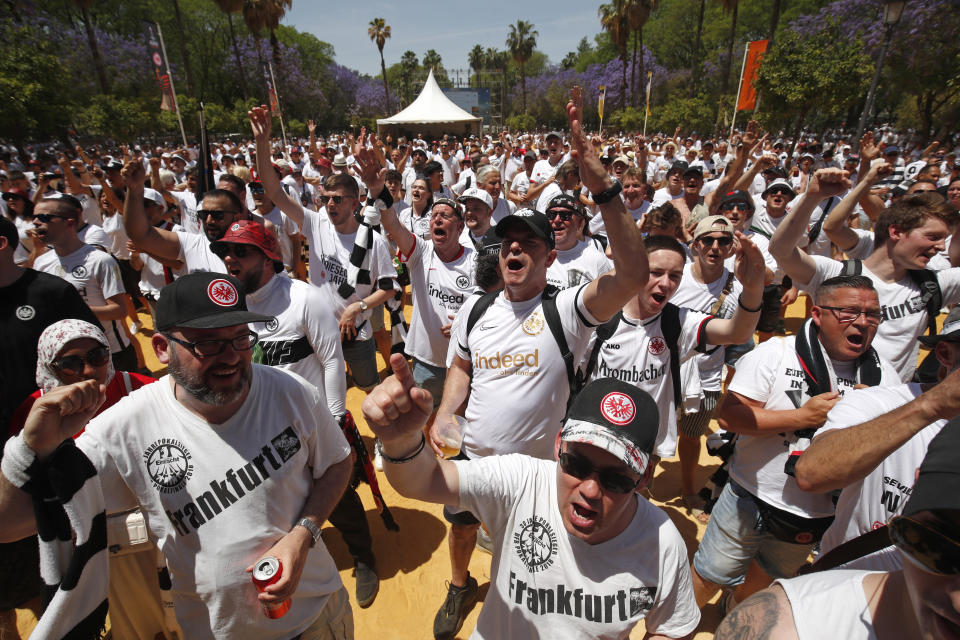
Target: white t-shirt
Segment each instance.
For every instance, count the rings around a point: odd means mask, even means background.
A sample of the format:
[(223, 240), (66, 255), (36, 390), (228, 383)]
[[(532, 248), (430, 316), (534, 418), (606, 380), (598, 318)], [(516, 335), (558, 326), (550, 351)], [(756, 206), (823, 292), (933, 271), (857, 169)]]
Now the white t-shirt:
[(524, 195), (528, 192), (531, 186), (531, 181), (529, 176), (527, 176), (526, 171), (518, 171), (510, 183), (510, 190), (519, 194)]
[(542, 159), (537, 161), (532, 169), (530, 179), (531, 185), (538, 185), (546, 180), (551, 179), (564, 160), (561, 158), (556, 165), (552, 165), (549, 159)]
[[(468, 315), (479, 297), (470, 295), (458, 313), (455, 324), (459, 326), (457, 356), (472, 363), (471, 392), (465, 416), (468, 422), (462, 448), (470, 458), (508, 453), (522, 453), (544, 459), (552, 459), (554, 440), (566, 411), (569, 389), (567, 371), (560, 357), (560, 350), (546, 322), (540, 296), (521, 302), (509, 302), (501, 293), (476, 324), (468, 336), (465, 331)], [(556, 303), (567, 344), (576, 362), (580, 360), (598, 322), (588, 311), (583, 301), (584, 285), (557, 293)]]
[(471, 638), (476, 640), (517, 638), (612, 639), (626, 638), (637, 623), (643, 618), (648, 632), (679, 638), (693, 632), (701, 617), (693, 593), (686, 546), (676, 528), (663, 511), (636, 495), (637, 511), (626, 529), (613, 539), (593, 546), (567, 533), (557, 502), (557, 462), (510, 455), (456, 462), (460, 480), (460, 505), (478, 516), (488, 528), (494, 543), (490, 589)]
[(119, 214), (103, 217), (102, 231), (106, 234), (109, 239), (108, 251), (118, 259), (129, 260), (130, 256), (130, 252), (127, 246), (128, 239), (123, 222), (123, 216)]
[(683, 192), (675, 196), (670, 193), (667, 187), (663, 187), (654, 191), (653, 199), (651, 205), (654, 208), (658, 207), (674, 199), (683, 197)]
[(578, 286), (590, 282), (605, 273), (613, 269), (613, 263), (594, 242), (580, 241), (570, 249), (557, 252), (557, 258), (547, 269), (547, 282), (561, 289)]
[[(684, 266), (683, 276), (677, 290), (669, 301), (679, 307), (691, 309), (709, 314), (713, 306), (722, 294), (730, 273), (726, 268), (720, 277), (711, 283), (701, 283), (692, 275), (692, 262)], [(699, 370), (701, 388), (706, 391), (721, 391), (721, 377), (725, 350), (723, 346), (719, 346), (710, 353), (697, 353), (693, 359)], [(717, 313), (712, 315), (718, 318), (732, 318), (736, 311), (743, 288), (739, 281), (734, 278), (731, 283), (731, 289)], [(693, 366), (692, 363), (685, 366)]]
[[(34, 249), (34, 240), (27, 232), (36, 228), (32, 221), (28, 221), (18, 216), (13, 220), (18, 231), (19, 243), (14, 254), (15, 263), (20, 265), (28, 261), (30, 252)], [(6, 203), (0, 199), (0, 202)]]
[(186, 409), (175, 397), (169, 375), (134, 392), (91, 421), (76, 443), (98, 471), (108, 512), (120, 496), (132, 491), (147, 517), (150, 536), (164, 554), (170, 571), (177, 618), (187, 637), (199, 639), (245, 637), (285, 639), (297, 635), (313, 622), (329, 596), (342, 586), (336, 566), (323, 543), (309, 552), (289, 613), (278, 619), (266, 618), (257, 602), (257, 592), (245, 568), (263, 555), (294, 526), (315, 482), (329, 467), (349, 457), (350, 448), (315, 387), (294, 374), (254, 364), (249, 395), (237, 412), (224, 423), (213, 425)]
[[(791, 452), (803, 450), (809, 441), (797, 437), (795, 432), (777, 433), (766, 435), (739, 434), (730, 470), (731, 478), (750, 493), (775, 507), (806, 518), (828, 517), (834, 514), (834, 505), (829, 495), (801, 491), (794, 478), (784, 473), (784, 465)], [(762, 403), (764, 409), (776, 411), (799, 409), (787, 392), (800, 391), (800, 407), (807, 401), (806, 386), (795, 348), (796, 336), (776, 337), (762, 343), (741, 358), (728, 391)], [(842, 396), (857, 384), (853, 362), (833, 362), (834, 376), (830, 386)], [(898, 376), (890, 364), (881, 357), (882, 376), (880, 386), (895, 384)]]
[[(145, 252), (138, 254), (144, 265), (141, 271), (141, 278), (139, 286), (141, 293), (153, 296), (154, 301), (162, 288), (167, 284), (168, 275), (165, 266)], [(183, 231), (182, 227), (171, 222), (166, 221), (157, 227), (176, 232)], [(169, 272), (170, 281), (187, 273), (185, 267)]]
[[(825, 554), (842, 543), (886, 524), (892, 517), (900, 514), (911, 493), (916, 472), (925, 457), (930, 442), (946, 424), (946, 420), (938, 420), (924, 428), (887, 457), (864, 478), (843, 488), (836, 506), (836, 519), (824, 535), (821, 544), (821, 554)], [(920, 384), (911, 383), (882, 387), (876, 387), (851, 391), (829, 411), (826, 424), (816, 434), (814, 441), (822, 434), (862, 424), (896, 409), (918, 397), (922, 391)], [(895, 571), (901, 569), (901, 558), (891, 546), (845, 565), (845, 568)]]
[(82, 228), (77, 230), (77, 235), (80, 240), (86, 244), (104, 249), (108, 251), (112, 242), (109, 237), (100, 226), (88, 223)]
[(431, 217), (431, 211), (429, 208), (425, 209), (422, 215), (417, 215), (412, 206), (409, 206), (402, 211), (397, 211), (398, 219), (405, 228), (422, 240), (429, 240), (431, 237), (430, 225)]
[[(844, 570), (837, 569), (789, 579), (779, 579), (775, 581), (784, 591), (790, 603), (793, 621), (799, 640), (821, 640), (827, 638), (841, 638), (845, 640), (877, 640), (869, 605), (863, 585), (864, 579), (875, 572)], [(909, 606), (909, 602), (902, 605)]]
[[(348, 234), (340, 234), (329, 220), (324, 209), (320, 213), (305, 209), (302, 232), (309, 243), (310, 282), (324, 290), (330, 300), (334, 316), (338, 321), (347, 306), (368, 296), (378, 287), (378, 281), (384, 279), (392, 281), (388, 288), (395, 288), (397, 275), (387, 243), (381, 233), (373, 232), (369, 258), (370, 283), (356, 285), (355, 291), (345, 300), (338, 292), (338, 287), (346, 282), (349, 260), (355, 243), (356, 231)], [(358, 314), (355, 322), (359, 329), (357, 339), (362, 341), (372, 338), (372, 331), (368, 320), (372, 313), (372, 308)]]
[(321, 390), (329, 410), (335, 416), (342, 416), (347, 410), (345, 400), (346, 389), (345, 366), (337, 323), (329, 312), (327, 299), (317, 288), (281, 273), (276, 275), (263, 287), (246, 295), (247, 308), (254, 313), (274, 316), (276, 321), (264, 323), (251, 323), (250, 328), (260, 336), (255, 353), (255, 361), (296, 373)]
[(874, 247), (874, 231), (856, 228), (851, 229), (857, 235), (858, 239), (857, 243), (850, 249), (844, 252), (848, 259), (857, 259), (864, 260), (872, 254)]
[[(598, 213), (591, 218), (589, 222), (589, 230), (591, 234), (596, 235), (601, 234), (606, 235), (605, 225), (603, 218), (602, 213)], [(651, 207), (651, 202), (644, 200), (639, 208), (633, 209), (626, 206), (628, 214), (630, 214), (635, 223), (640, 221), (642, 218)]]
[(545, 213), (550, 202), (553, 198), (564, 193), (560, 186), (555, 181), (545, 187), (539, 194), (535, 207), (536, 210)]
[[(659, 415), (659, 426), (655, 454), (663, 458), (673, 457), (676, 451), (677, 438), (676, 411), (670, 360), (670, 351), (663, 336), (661, 324), (662, 313), (650, 318), (639, 320), (622, 315), (615, 333), (603, 343), (590, 379), (610, 377), (632, 384), (645, 391), (656, 401)], [(679, 312), (680, 330), (677, 348), (681, 363), (694, 355), (698, 347), (703, 350), (707, 349), (704, 330), (710, 316), (701, 312), (681, 308)], [(592, 339), (587, 354), (591, 354), (594, 347)]]
[(472, 247), (461, 246), (461, 252), (452, 260), (446, 263), (437, 256), (432, 241), (416, 239), (414, 247), (409, 256), (401, 256), (402, 261), (409, 267), (411, 281), (412, 315), (405, 346), (408, 355), (435, 367), (444, 367), (450, 339), (442, 334), (442, 327), (451, 323), (456, 314), (474, 289), (474, 267), (475, 253)]
[[(85, 245), (67, 256), (60, 256), (52, 249), (41, 255), (35, 260), (33, 268), (62, 278), (74, 286), (89, 307), (104, 306), (111, 297), (125, 293), (118, 263), (111, 255), (90, 245)], [(130, 344), (125, 330), (119, 325), (122, 320), (101, 321), (110, 346), (111, 353), (118, 353)]]
[(515, 212), (517, 209), (516, 205), (512, 202), (503, 197), (499, 197), (491, 213), (491, 225), (496, 225), (501, 220), (507, 216)]
[(180, 216), (181, 224), (185, 231), (196, 234), (203, 235), (203, 229), (197, 216), (197, 203), (196, 196), (193, 192), (187, 191), (168, 191), (169, 194), (178, 200), (181, 214)]
[(443, 158), (441, 154), (436, 154), (435, 159), (443, 168), (443, 184), (451, 188), (457, 181), (461, 168), (459, 162), (455, 156), (451, 155), (446, 159)]
[[(881, 356), (890, 361), (900, 374), (901, 380), (905, 382), (912, 378), (916, 366), (918, 354), (918, 337), (927, 330), (928, 316), (926, 308), (921, 302), (920, 289), (907, 274), (900, 282), (886, 283), (863, 265), (861, 274), (871, 279), (876, 289), (885, 320), (878, 327), (873, 346)], [(960, 301), (960, 266), (936, 272), (942, 294), (943, 306), (949, 307)], [(841, 274), (843, 266), (841, 262), (818, 256), (811, 256), (816, 264), (816, 271), (809, 283), (794, 283), (806, 291), (815, 291), (825, 279)]]
[(210, 248), (211, 243), (205, 234), (195, 234), (182, 229), (176, 232), (180, 242), (180, 249), (179, 260), (183, 261), (186, 273), (203, 272), (227, 273), (226, 267), (222, 259), (213, 253)]

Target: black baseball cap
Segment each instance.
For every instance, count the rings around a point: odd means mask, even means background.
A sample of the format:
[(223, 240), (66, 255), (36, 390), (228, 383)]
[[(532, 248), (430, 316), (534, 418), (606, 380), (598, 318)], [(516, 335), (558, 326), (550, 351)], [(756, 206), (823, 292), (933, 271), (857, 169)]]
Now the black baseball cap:
[(561, 193), (553, 197), (549, 202), (547, 206), (547, 217), (552, 218), (550, 211), (554, 209), (564, 209), (578, 214), (583, 217), (587, 217), (583, 207), (577, 199), (565, 193)]
[(637, 474), (645, 473), (654, 450), (659, 429), (659, 412), (655, 401), (648, 393), (631, 384), (612, 378), (601, 378), (591, 382), (583, 388), (574, 400), (560, 433), (561, 441), (590, 444), (613, 454)]
[(495, 227), (488, 228), (488, 230), (480, 240), (477, 247), (477, 251), (480, 256), (484, 256), (499, 255), (502, 239), (497, 233)]
[(498, 222), (495, 228), (496, 232), (502, 239), (510, 229), (520, 227), (532, 231), (534, 235), (544, 240), (550, 249), (555, 248), (555, 240), (552, 225), (544, 213), (528, 208), (523, 208), (505, 217)]
[(683, 173), (683, 178), (691, 175), (695, 175), (701, 179), (703, 179), (703, 171), (701, 165), (696, 165), (692, 166), (688, 166)]
[(719, 207), (723, 207), (725, 203), (735, 202), (747, 204), (751, 211), (755, 211), (755, 204), (750, 194), (742, 190), (735, 190), (727, 193), (722, 197), (719, 203)]
[(546, 135), (544, 140), (547, 141), (554, 137), (558, 138), (562, 141), (563, 136), (562, 135), (559, 131), (551, 131)]
[(275, 318), (248, 311), (245, 300), (245, 292), (241, 281), (229, 275), (210, 272), (196, 272), (179, 278), (161, 290), (156, 312), (156, 329), (162, 332), (176, 327), (183, 328), (213, 329), (257, 322), (269, 322)]
[(689, 167), (688, 163), (684, 161), (680, 160), (675, 160), (667, 172), (668, 176), (675, 171), (679, 171), (682, 175), (686, 172)]
[(938, 510), (960, 510), (960, 468), (957, 464), (957, 459), (960, 454), (960, 420), (955, 418), (946, 424), (938, 434), (930, 441), (916, 481), (913, 485), (909, 499), (904, 506), (902, 515), (910, 516), (923, 511)]

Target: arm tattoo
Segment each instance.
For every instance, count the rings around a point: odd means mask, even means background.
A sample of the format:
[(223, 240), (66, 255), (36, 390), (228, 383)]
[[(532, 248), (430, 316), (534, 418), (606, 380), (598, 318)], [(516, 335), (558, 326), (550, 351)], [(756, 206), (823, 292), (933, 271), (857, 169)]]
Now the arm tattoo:
[(767, 591), (758, 593), (744, 601), (726, 616), (717, 629), (714, 640), (768, 640), (774, 637), (772, 633), (778, 622), (780, 613), (778, 599), (776, 595)]

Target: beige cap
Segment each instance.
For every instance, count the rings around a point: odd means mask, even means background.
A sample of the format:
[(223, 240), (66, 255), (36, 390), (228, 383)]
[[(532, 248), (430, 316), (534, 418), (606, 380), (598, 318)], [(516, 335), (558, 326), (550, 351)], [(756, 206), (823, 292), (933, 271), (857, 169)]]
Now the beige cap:
[(697, 225), (692, 238), (696, 240), (700, 237), (707, 234), (717, 232), (725, 233), (734, 236), (734, 227), (730, 220), (723, 216), (719, 215), (711, 215), (702, 219)]

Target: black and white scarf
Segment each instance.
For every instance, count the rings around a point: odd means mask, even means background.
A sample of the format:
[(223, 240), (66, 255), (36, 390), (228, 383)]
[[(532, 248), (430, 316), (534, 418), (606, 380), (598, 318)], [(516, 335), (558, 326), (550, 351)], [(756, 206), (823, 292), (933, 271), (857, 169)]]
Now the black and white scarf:
[(7, 440), (2, 461), (2, 473), (11, 483), (32, 496), (40, 544), (40, 568), (45, 587), (44, 601), (45, 611), (33, 633), (36, 638), (81, 640), (99, 638), (104, 626), (108, 605), (107, 599), (109, 570), (106, 517), (102, 490), (95, 467), (71, 439), (65, 440), (48, 459), (41, 463), (20, 435)]
[[(831, 361), (819, 340), (819, 329), (812, 319), (806, 319), (797, 335), (795, 344), (797, 355), (804, 377), (809, 398), (832, 391), (835, 375)], [(872, 346), (855, 361), (855, 373), (857, 382), (870, 386), (875, 386), (880, 383), (882, 371), (878, 355)]]

